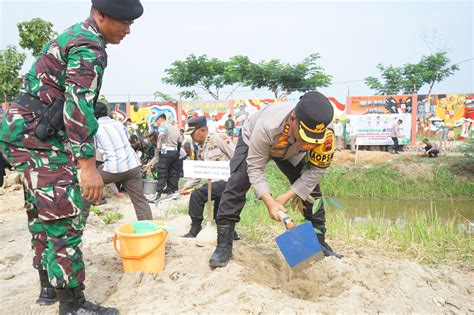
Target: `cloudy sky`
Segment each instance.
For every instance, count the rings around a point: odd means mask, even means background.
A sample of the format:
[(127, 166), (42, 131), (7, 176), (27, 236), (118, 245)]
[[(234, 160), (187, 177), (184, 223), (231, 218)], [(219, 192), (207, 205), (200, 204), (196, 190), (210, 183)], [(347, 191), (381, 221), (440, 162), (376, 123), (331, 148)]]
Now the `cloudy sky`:
[[(460, 71), (434, 88), (434, 93), (461, 93), (474, 92), (474, 61), (473, 24), (474, 6), (472, 1), (275, 1), (266, 0), (242, 1), (153, 1), (142, 0), (146, 13), (132, 25), (131, 34), (119, 45), (108, 47), (109, 60), (101, 92), (111, 101), (130, 100), (152, 100), (154, 91), (158, 90), (170, 94), (176, 94), (181, 89), (161, 83), (165, 70), (174, 60), (183, 59), (191, 53), (224, 59), (237, 55), (247, 55), (253, 61), (276, 59), (290, 63), (300, 62), (310, 54), (317, 52), (321, 55), (320, 64), (333, 78), (333, 85), (320, 91), (344, 102), (349, 90), (351, 95), (372, 95), (372, 91), (365, 86), (363, 79), (370, 75), (377, 75), (376, 67), (377, 63), (397, 65), (418, 62), (422, 56), (441, 49), (446, 50), (452, 62), (459, 63)], [(24, 1), (20, 0), (0, 0), (0, 50), (9, 45), (17, 45), (19, 40), (16, 23), (40, 17), (53, 23), (55, 30), (59, 32), (88, 16), (91, 0)], [(234, 98), (255, 97), (272, 97), (272, 93), (264, 90), (252, 91), (245, 87), (239, 89), (233, 94)], [(33, 61), (30, 56), (25, 63), (23, 72), (27, 71)], [(201, 94), (202, 99), (210, 98), (205, 94)], [(420, 93), (428, 91), (426, 86)]]

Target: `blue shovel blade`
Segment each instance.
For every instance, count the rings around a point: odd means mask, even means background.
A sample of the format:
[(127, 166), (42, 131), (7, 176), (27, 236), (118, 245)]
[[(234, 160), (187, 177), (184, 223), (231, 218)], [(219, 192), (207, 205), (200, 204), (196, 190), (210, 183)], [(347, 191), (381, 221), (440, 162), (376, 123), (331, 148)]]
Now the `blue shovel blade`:
[(310, 222), (306, 222), (276, 237), (275, 240), (289, 266), (293, 268), (305, 262), (317, 257), (320, 257), (321, 249), (320, 245), (311, 223)]

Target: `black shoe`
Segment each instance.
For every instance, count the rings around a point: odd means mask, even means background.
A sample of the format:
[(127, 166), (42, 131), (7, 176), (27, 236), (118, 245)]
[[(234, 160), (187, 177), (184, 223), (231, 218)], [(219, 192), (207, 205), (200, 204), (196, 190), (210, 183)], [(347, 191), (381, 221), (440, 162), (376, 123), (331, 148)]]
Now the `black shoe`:
[(217, 225), (217, 231), (218, 237), (217, 242), (217, 246), (209, 261), (209, 265), (211, 268), (224, 267), (228, 263), (232, 256), (232, 252), (233, 242), (235, 227), (235, 222), (224, 225)]
[(182, 236), (185, 238), (195, 238), (201, 230), (202, 228), (200, 223), (198, 224), (192, 224), (190, 229), (188, 233)]
[(99, 201), (98, 205), (102, 205), (107, 204), (107, 200), (104, 195), (100, 201)]
[(46, 270), (39, 270), (39, 275), (41, 288), (39, 298), (36, 300), (36, 304), (43, 305), (41, 306), (46, 306), (51, 305), (57, 302), (57, 297), (56, 292), (53, 286), (50, 284), (47, 272)]
[(339, 259), (343, 258), (343, 255), (340, 254), (336, 252), (325, 242), (325, 238), (324, 235), (320, 234), (317, 234), (318, 239), (321, 247), (321, 249), (325, 257), (333, 256)]
[(235, 241), (236, 240), (240, 240), (240, 238), (236, 231), (234, 231), (233, 240)]
[(156, 192), (152, 198), (148, 199), (147, 200), (148, 203), (156, 203), (161, 197), (161, 193)]
[(75, 287), (77, 288), (56, 289), (57, 295), (60, 303), (59, 306), (59, 314), (62, 315), (94, 315), (98, 314), (109, 315), (117, 315), (121, 313), (115, 308), (109, 308), (100, 306), (87, 301), (84, 296), (82, 287)]

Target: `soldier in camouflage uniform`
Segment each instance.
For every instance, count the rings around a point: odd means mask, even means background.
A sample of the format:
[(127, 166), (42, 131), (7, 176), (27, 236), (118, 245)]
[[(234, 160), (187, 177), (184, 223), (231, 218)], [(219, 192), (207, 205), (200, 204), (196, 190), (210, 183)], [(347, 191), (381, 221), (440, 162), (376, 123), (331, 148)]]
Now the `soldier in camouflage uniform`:
[[(112, 5), (109, 0), (92, 0), (91, 16), (85, 21), (72, 26), (52, 40), (44, 47), (41, 54), (25, 77), (21, 93), (12, 104), (4, 116), (0, 136), (0, 146), (10, 163), (22, 174), (23, 180), (25, 204), (34, 253), (33, 266), (40, 272), (41, 292), (37, 304), (48, 305), (59, 300), (59, 314), (66, 314), (118, 314), (117, 309), (101, 307), (86, 301), (83, 293), (85, 273), (81, 247), (83, 230), (86, 220), (82, 199), (100, 201), (103, 191), (103, 183), (96, 169), (93, 138), (98, 128), (98, 123), (94, 116), (94, 106), (99, 95), (102, 78), (107, 63), (106, 44), (118, 44), (130, 31), (130, 24), (144, 12), (139, 0), (115, 0)], [(64, 100), (64, 108), (53, 108), (52, 112), (63, 113), (64, 128), (46, 138), (38, 134), (39, 126), (48, 118), (45, 109), (60, 104)], [(76, 161), (81, 169), (82, 197), (79, 184)]]

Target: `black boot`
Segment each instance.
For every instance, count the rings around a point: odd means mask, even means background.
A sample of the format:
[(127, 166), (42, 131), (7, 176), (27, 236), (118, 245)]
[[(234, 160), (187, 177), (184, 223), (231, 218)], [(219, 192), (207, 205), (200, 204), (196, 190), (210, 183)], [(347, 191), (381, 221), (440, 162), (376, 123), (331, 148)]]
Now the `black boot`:
[(201, 230), (202, 229), (201, 224), (202, 223), (195, 223), (193, 222), (189, 231), (187, 234), (183, 235), (184, 238), (195, 238)]
[(94, 315), (98, 314), (109, 315), (117, 315), (121, 313), (115, 308), (109, 308), (100, 306), (87, 301), (86, 300), (83, 293), (83, 288), (81, 286), (74, 288), (56, 289), (57, 295), (60, 303), (59, 306), (59, 315)]
[(46, 306), (51, 305), (57, 302), (57, 297), (56, 292), (53, 286), (50, 284), (47, 272), (46, 270), (38, 270), (39, 274), (41, 289), (39, 297), (36, 301), (36, 304), (42, 305)]
[(209, 265), (211, 268), (224, 267), (228, 263), (232, 256), (232, 250), (233, 242), (235, 227), (235, 222), (224, 225), (217, 225), (217, 232), (218, 236), (216, 249), (212, 255), (209, 261)]
[(339, 259), (340, 259), (344, 256), (336, 252), (325, 242), (325, 238), (324, 234), (317, 234), (318, 240), (321, 246), (321, 249), (325, 257), (333, 256)]
[(240, 238), (236, 231), (234, 231), (233, 238), (234, 242), (236, 240), (240, 240)]

